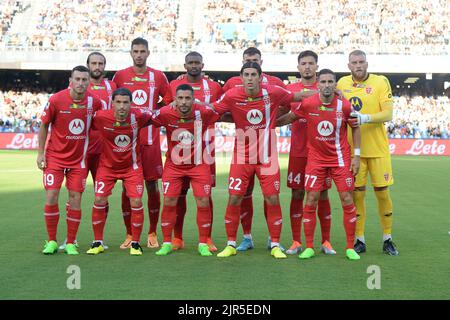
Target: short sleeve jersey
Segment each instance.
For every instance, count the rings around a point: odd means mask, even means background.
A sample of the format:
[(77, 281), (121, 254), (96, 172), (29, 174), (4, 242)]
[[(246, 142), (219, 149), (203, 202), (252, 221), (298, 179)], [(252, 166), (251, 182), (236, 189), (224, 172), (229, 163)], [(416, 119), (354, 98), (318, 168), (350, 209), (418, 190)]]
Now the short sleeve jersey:
[(220, 116), (217, 112), (210, 108), (194, 104), (192, 108), (192, 112), (190, 116), (186, 118), (182, 118), (174, 107), (170, 106), (166, 106), (154, 112), (152, 121), (155, 126), (165, 126), (167, 133), (168, 150), (166, 154), (167, 160), (176, 165), (187, 167), (191, 167), (203, 163), (204, 157), (205, 143), (207, 139), (205, 134), (208, 130), (208, 126), (212, 124), (218, 120)]
[(247, 164), (253, 163), (260, 164), (269, 162), (272, 155), (272, 150), (276, 150), (276, 136), (275, 132), (277, 111), (280, 105), (289, 105), (293, 99), (293, 93), (281, 87), (269, 85), (267, 86), (262, 86), (260, 90), (256, 95), (251, 97), (245, 92), (244, 87), (236, 87), (228, 91), (213, 105), (216, 111), (220, 114), (227, 112), (231, 112), (233, 118), (236, 126), (236, 136), (234, 150), (234, 156), (240, 159), (244, 159)]

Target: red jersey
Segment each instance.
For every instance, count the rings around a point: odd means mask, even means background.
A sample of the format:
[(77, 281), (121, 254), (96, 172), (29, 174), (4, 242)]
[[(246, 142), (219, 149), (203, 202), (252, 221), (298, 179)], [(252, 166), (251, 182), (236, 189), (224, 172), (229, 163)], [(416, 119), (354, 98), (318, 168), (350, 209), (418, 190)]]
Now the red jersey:
[(118, 122), (114, 115), (114, 109), (98, 111), (94, 116), (93, 123), (93, 127), (100, 132), (103, 145), (103, 151), (101, 155), (99, 167), (105, 167), (117, 173), (122, 173), (141, 168), (139, 133), (140, 129), (150, 124), (151, 122), (152, 113), (144, 110), (132, 110), (124, 122)]
[(296, 115), (306, 117), (308, 125), (307, 127), (308, 147), (308, 163), (313, 162), (320, 166), (333, 167), (339, 167), (350, 166), (351, 160), (351, 155), (350, 146), (347, 139), (347, 120), (350, 116), (351, 108), (350, 102), (344, 99), (342, 100), (336, 96), (330, 104), (324, 105), (320, 99), (320, 95), (316, 94), (302, 101), (300, 105), (292, 110)]
[[(132, 93), (132, 108), (145, 108), (149, 110), (154, 110), (158, 109), (157, 103), (162, 96), (164, 104), (169, 104), (171, 101), (170, 89), (168, 81), (163, 72), (147, 67), (147, 71), (143, 74), (135, 74), (133, 67), (129, 67), (129, 68), (117, 71), (113, 78), (118, 88), (123, 87), (129, 89)], [(160, 140), (159, 130), (151, 125), (147, 128), (142, 129), (140, 135), (140, 140), (143, 145), (159, 145), (159, 138)]]
[[(305, 118), (301, 116), (301, 118), (293, 122), (291, 128), (291, 136), (290, 157), (307, 157), (307, 123)], [(304, 85), (301, 81), (296, 83), (289, 84), (285, 87), (292, 92), (296, 92), (313, 90), (317, 90), (317, 82), (311, 85)], [(299, 102), (291, 103), (291, 109), (297, 107), (299, 104)]]
[(168, 150), (166, 154), (167, 160), (177, 165), (185, 166), (190, 168), (202, 163), (204, 163), (204, 154), (206, 138), (206, 134), (208, 127), (220, 118), (219, 114), (210, 108), (194, 104), (192, 108), (191, 116), (187, 118), (181, 118), (176, 109), (171, 106), (166, 106), (156, 111), (153, 115), (152, 121), (155, 126), (165, 126), (167, 133)]
[(188, 82), (187, 76), (180, 78), (170, 82), (171, 96), (173, 101), (175, 100), (176, 94), (176, 89), (179, 85), (183, 84), (187, 84), (191, 86), (194, 90), (194, 98), (202, 102), (209, 103), (215, 102), (219, 99), (223, 92), (222, 87), (216, 82), (204, 77), (199, 81), (195, 83)]
[[(117, 87), (115, 83), (106, 79), (103, 79), (101, 84), (97, 85), (91, 82), (88, 88), (88, 92), (100, 99), (104, 101), (106, 105), (106, 109), (110, 109), (112, 101), (112, 93)], [(100, 133), (96, 130), (90, 130), (89, 135), (89, 143), (88, 154), (101, 154), (102, 150), (102, 146), (100, 138)]]
[[(276, 147), (276, 136), (275, 132), (277, 111), (280, 105), (289, 105), (293, 99), (293, 93), (281, 87), (269, 85), (262, 87), (256, 96), (250, 97), (246, 94), (244, 87), (236, 87), (228, 91), (222, 96), (220, 100), (213, 104), (216, 111), (220, 114), (227, 112), (231, 112), (233, 118), (236, 126), (236, 136), (234, 150), (234, 155), (241, 159), (245, 159), (245, 163), (255, 164), (254, 157), (257, 157), (256, 164), (266, 163), (270, 162), (271, 150)], [(244, 142), (245, 148), (241, 146), (243, 136), (246, 137)]]
[(46, 150), (46, 158), (50, 159), (63, 168), (86, 168), (85, 160), (89, 143), (88, 133), (91, 127), (92, 117), (94, 113), (102, 108), (102, 101), (87, 93), (81, 101), (74, 101), (70, 95), (70, 89), (65, 89), (51, 96), (41, 117), (42, 124), (51, 124), (50, 136)]
[[(275, 85), (279, 86), (283, 88), (286, 88), (286, 86), (280, 78), (262, 73), (262, 81), (261, 81), (263, 85)], [(238, 87), (242, 87), (243, 85), (242, 81), (240, 76), (236, 76), (227, 80), (227, 81), (223, 87), (223, 91), (225, 92), (233, 88)]]

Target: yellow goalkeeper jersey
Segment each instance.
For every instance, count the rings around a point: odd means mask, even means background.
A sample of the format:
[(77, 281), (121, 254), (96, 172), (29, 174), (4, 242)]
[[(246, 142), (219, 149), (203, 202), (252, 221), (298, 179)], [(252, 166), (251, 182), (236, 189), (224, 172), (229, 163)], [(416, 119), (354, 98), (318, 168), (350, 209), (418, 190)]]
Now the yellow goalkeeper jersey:
[[(351, 75), (342, 77), (338, 82), (337, 89), (341, 90), (346, 99), (349, 100), (353, 108), (363, 114), (374, 114), (393, 107), (392, 94), (391, 87), (389, 81), (386, 77), (379, 75), (369, 74), (365, 81), (357, 82), (353, 80)], [(383, 123), (368, 123), (361, 126), (361, 157), (385, 157), (389, 156), (389, 145), (386, 130)], [(351, 129), (348, 135), (351, 144), (352, 144)]]

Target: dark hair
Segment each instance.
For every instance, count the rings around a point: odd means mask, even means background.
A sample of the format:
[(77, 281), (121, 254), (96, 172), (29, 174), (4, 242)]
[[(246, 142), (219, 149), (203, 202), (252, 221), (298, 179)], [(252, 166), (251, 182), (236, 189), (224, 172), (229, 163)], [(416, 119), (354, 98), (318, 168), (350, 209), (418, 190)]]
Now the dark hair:
[(192, 51), (188, 53), (185, 57), (185, 62), (187, 58), (191, 56), (196, 57), (200, 57), (200, 59), (203, 59), (202, 55), (199, 53), (195, 51)]
[(192, 95), (194, 95), (194, 90), (191, 85), (186, 84), (183, 84), (179, 85), (176, 89), (176, 93), (181, 90), (184, 91), (191, 91)]
[(348, 57), (349, 57), (349, 60), (352, 55), (360, 56), (364, 56), (366, 59), (366, 55), (364, 51), (360, 50), (354, 50), (351, 52), (350, 53)]
[(71, 72), (71, 77), (75, 71), (84, 72), (85, 72), (89, 73), (89, 69), (85, 66), (80, 65), (75, 67), (74, 67)]
[(135, 45), (144, 45), (148, 51), (148, 41), (143, 38), (139, 37), (137, 38), (136, 38), (132, 41), (131, 46), (132, 48)]
[(88, 65), (89, 63), (90, 57), (94, 55), (98, 55), (102, 57), (103, 57), (105, 65), (106, 63), (106, 57), (101, 53), (96, 51), (94, 52), (93, 52), (88, 55), (86, 64)]
[(245, 55), (252, 56), (257, 54), (261, 57), (262, 55), (260, 51), (261, 50), (259, 50), (255, 47), (251, 47), (247, 48), (243, 53), (243, 57)]
[(132, 94), (130, 90), (122, 87), (115, 90), (112, 95), (112, 99), (113, 101), (115, 97), (119, 95), (122, 96), (127, 96), (131, 99), (129, 100), (132, 101)]
[(253, 68), (257, 70), (258, 73), (261, 77), (262, 71), (262, 70), (259, 64), (255, 62), (248, 62), (244, 63), (241, 69), (240, 73), (242, 76), (244, 69), (250, 68)]
[(318, 74), (318, 78), (322, 75), (326, 74), (330, 74), (334, 76), (335, 80), (336, 79), (336, 75), (335, 74), (332, 70), (328, 69), (321, 69)]
[(300, 58), (301, 59), (305, 57), (313, 57), (316, 63), (318, 62), (318, 56), (314, 51), (308, 50), (307, 50), (300, 52), (300, 54), (298, 56), (298, 62), (300, 62)]

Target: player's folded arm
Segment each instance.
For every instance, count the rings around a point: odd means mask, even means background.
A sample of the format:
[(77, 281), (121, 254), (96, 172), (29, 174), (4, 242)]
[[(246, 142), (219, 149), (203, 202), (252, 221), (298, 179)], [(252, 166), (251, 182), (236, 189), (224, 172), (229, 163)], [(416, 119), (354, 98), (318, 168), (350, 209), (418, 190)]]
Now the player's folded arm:
[(276, 126), (283, 126), (291, 123), (300, 118), (294, 113), (293, 112), (289, 112), (276, 119)]

